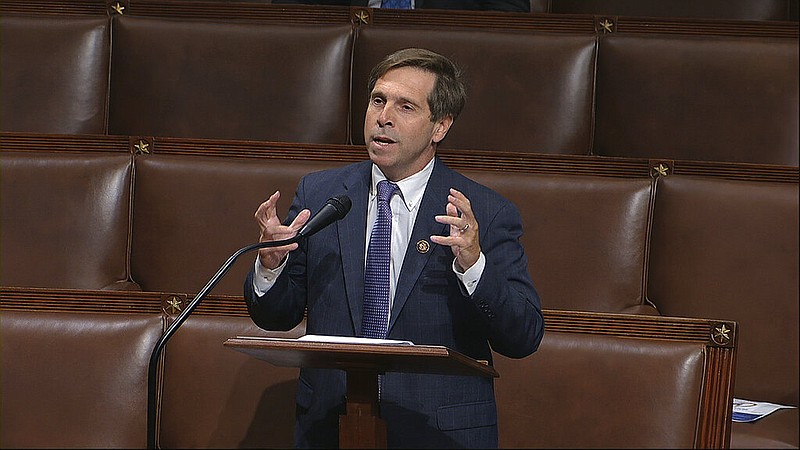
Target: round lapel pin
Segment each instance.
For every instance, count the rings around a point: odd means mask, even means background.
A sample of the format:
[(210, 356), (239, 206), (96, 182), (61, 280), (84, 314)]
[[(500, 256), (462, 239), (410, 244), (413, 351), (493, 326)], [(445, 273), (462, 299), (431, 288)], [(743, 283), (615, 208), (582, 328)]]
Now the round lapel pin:
[(416, 244), (417, 251), (422, 254), (423, 254), (427, 253), (430, 249), (430, 245), (426, 240), (422, 239), (423, 240), (419, 240)]

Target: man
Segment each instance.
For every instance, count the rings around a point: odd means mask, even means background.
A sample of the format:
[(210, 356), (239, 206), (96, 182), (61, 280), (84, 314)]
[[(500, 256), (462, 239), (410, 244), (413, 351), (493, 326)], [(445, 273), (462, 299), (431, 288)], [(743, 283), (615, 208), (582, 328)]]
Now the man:
[(411, 0), (402, 1), (392, 0), (278, 0), (273, 0), (272, 4), (306, 4), (336, 6), (357, 6), (379, 8), (422, 9), (450, 9), (473, 10), (490, 10), (512, 12), (531, 12), (530, 0)]
[[(390, 54), (371, 71), (364, 134), (370, 160), (305, 176), (299, 183), (286, 226), (279, 220), (276, 209), (279, 191), (261, 204), (255, 214), (263, 242), (293, 237), (311, 215), (309, 208), (320, 208), (330, 196), (347, 195), (352, 199), (352, 209), (346, 217), (297, 244), (261, 250), (244, 286), (250, 314), (256, 324), (265, 329), (289, 329), (301, 322), (307, 310), (307, 334), (369, 337), (408, 340), (416, 344), (442, 345), (479, 360), (492, 361), (491, 349), (510, 357), (525, 357), (537, 349), (544, 331), (540, 302), (527, 270), (527, 259), (519, 240), (523, 227), (516, 207), (500, 195), (447, 168), (434, 153), (464, 106), (465, 91), (458, 68), (448, 59), (429, 50), (411, 48)], [(496, 447), (499, 439), (492, 378), (400, 373), (387, 373), (380, 378), (380, 416), (386, 421), (389, 447)], [(298, 447), (337, 447), (339, 415), (343, 410), (346, 387), (344, 371), (303, 369), (298, 383), (295, 440)], [(376, 224), (391, 221), (391, 242), (383, 242), (391, 256), (387, 271), (377, 270), (372, 258), (381, 239)], [(376, 293), (384, 293), (386, 309), (375, 308)], [(399, 189), (386, 201), (384, 194), (396, 185)]]

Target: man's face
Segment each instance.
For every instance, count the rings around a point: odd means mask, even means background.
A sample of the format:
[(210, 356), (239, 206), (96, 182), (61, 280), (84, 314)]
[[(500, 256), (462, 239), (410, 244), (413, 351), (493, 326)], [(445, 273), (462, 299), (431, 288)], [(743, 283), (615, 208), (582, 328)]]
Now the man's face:
[(435, 154), (435, 144), (444, 138), (452, 122), (452, 118), (448, 117), (437, 122), (431, 122), (431, 113), (427, 100), (434, 86), (436, 79), (435, 75), (421, 69), (410, 67), (402, 67), (389, 71), (377, 81), (371, 93), (365, 119), (364, 136), (370, 158), (390, 180), (397, 181), (407, 177), (423, 169)]

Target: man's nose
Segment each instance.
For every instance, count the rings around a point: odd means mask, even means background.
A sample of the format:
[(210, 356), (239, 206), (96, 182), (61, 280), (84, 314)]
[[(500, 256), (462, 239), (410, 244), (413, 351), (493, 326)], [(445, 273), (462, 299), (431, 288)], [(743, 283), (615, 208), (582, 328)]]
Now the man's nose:
[(393, 118), (390, 112), (390, 108), (387, 106), (382, 108), (378, 116), (378, 124), (382, 127), (389, 126), (393, 126)]

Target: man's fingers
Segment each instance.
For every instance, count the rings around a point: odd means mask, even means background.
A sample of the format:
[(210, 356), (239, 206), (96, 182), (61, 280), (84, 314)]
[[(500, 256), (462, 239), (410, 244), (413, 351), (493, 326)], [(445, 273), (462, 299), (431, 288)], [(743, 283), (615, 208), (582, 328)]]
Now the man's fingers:
[(460, 213), (461, 216), (466, 218), (471, 221), (474, 217), (471, 207), (471, 202), (464, 194), (457, 190), (451, 187), (450, 191), (450, 195), (448, 196), (448, 200), (449, 204), (453, 204), (457, 209)]
[(297, 232), (308, 220), (311, 214), (310, 210), (304, 208), (295, 218), (289, 226), (289, 227), (293, 232)]
[(277, 215), (277, 203), (280, 197), (280, 192), (276, 190), (267, 200), (260, 204), (255, 213), (255, 217), (260, 226), (263, 228), (269, 225), (270, 221), (275, 222), (276, 220), (279, 222)]

